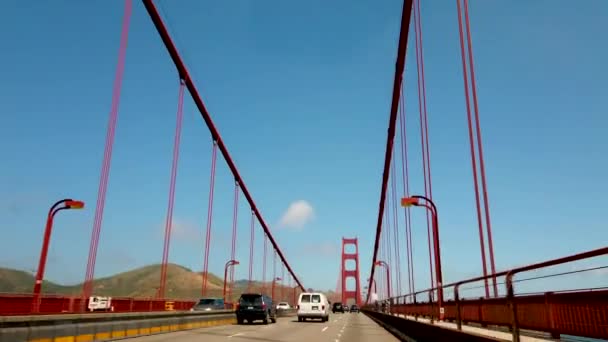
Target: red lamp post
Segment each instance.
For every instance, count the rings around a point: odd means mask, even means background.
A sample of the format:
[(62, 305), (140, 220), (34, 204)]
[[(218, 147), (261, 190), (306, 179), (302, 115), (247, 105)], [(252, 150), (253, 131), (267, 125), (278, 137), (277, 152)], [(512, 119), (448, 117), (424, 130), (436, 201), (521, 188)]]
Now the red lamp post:
[(73, 209), (80, 209), (84, 208), (84, 202), (70, 199), (64, 199), (54, 203), (49, 210), (44, 233), (43, 242), (41, 249), (39, 262), (33, 290), (33, 295), (32, 310), (35, 314), (39, 312), (41, 291), (47, 259), (49, 245), (51, 236), (54, 217), (56, 213), (62, 210)]
[[(442, 270), (441, 261), (439, 239), (439, 229), (437, 209), (433, 201), (428, 198), (423, 196), (415, 195), (416, 196), (406, 197), (401, 199), (401, 204), (403, 207), (414, 206), (420, 206), (424, 207), (431, 212), (433, 219), (433, 242), (435, 265), (436, 285), (438, 293), (438, 302), (440, 314), (440, 320), (443, 320), (444, 313), (443, 304)], [(420, 202), (421, 198), (424, 202)]]
[[(391, 296), (390, 277), (389, 265), (384, 261), (379, 260), (381, 261), (376, 261), (375, 265), (378, 266), (382, 266), (384, 267), (386, 271), (387, 285), (387, 298), (390, 298)], [(374, 281), (375, 283), (375, 278)]]
[(275, 287), (276, 281), (280, 281), (283, 279), (279, 277), (275, 277), (277, 278), (273, 279), (272, 286), (272, 294), (271, 296), (274, 302), (275, 299), (274, 297), (275, 293)]
[(239, 261), (235, 260), (229, 260), (225, 265), (224, 280), (223, 293), (223, 297), (225, 305), (226, 305), (227, 301), (226, 300), (227, 278), (228, 267), (232, 266), (240, 264)]

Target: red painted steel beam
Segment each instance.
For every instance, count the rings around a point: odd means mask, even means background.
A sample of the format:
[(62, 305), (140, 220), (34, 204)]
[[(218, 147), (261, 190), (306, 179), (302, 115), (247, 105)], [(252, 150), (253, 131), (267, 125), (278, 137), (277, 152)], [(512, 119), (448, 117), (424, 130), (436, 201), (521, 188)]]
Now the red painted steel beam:
[[(395, 71), (390, 115), (383, 174), (378, 215), (375, 244), (368, 289), (371, 289), (372, 281), (374, 277), (375, 264), (377, 260), (377, 256), (379, 247), (386, 193), (388, 183), (396, 126), (396, 122), (401, 92), (401, 86), (403, 77), (411, 16), (413, 0), (404, 0), (401, 22), (400, 33), (397, 55), (396, 67)], [(370, 295), (368, 290), (368, 301)]]
[[(255, 215), (258, 219), (265, 232), (278, 255), (300, 288), (305, 292), (305, 289), (287, 262), (286, 259), (272, 235), (268, 226), (259, 211), (239, 172), (224, 143), (207, 109), (206, 108), (185, 64), (182, 59), (157, 9), (152, 0), (142, 0), (145, 7), (179, 73), (180, 77), (184, 80), (186, 86), (201, 115), (210, 131), (212, 138), (216, 141), (221, 152), (236, 181), (240, 186), (242, 191)], [(411, 4), (411, 0), (405, 1)]]

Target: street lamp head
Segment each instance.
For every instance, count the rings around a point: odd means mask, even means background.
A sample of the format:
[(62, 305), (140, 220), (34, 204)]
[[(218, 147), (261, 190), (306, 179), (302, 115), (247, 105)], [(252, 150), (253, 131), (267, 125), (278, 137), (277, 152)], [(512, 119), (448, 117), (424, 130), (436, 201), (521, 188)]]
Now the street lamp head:
[(381, 261), (376, 261), (375, 264), (377, 266), (382, 266), (383, 262)]
[(401, 206), (404, 207), (416, 206), (419, 205), (419, 199), (414, 197), (405, 197), (401, 199)]
[(238, 265), (241, 263), (239, 261), (235, 260), (231, 260), (232, 265)]
[(73, 200), (69, 200), (65, 202), (65, 204), (66, 208), (71, 209), (83, 209), (85, 204), (83, 201)]

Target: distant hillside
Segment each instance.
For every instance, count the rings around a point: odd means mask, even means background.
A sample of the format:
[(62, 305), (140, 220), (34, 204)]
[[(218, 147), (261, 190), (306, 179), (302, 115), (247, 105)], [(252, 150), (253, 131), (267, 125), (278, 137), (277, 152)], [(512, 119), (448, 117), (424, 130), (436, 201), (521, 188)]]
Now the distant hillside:
[[(94, 280), (93, 293), (97, 295), (119, 297), (154, 297), (158, 287), (161, 265), (150, 265), (114, 275)], [(203, 277), (202, 272), (194, 272), (187, 268), (173, 264), (169, 264), (167, 269), (166, 298), (193, 299), (200, 297)], [(0, 292), (9, 293), (28, 293), (32, 291), (35, 276), (27, 272), (6, 268), (0, 268)], [(67, 286), (45, 281), (43, 285), (43, 293), (56, 294), (76, 295), (80, 293), (83, 284)], [(223, 280), (210, 272), (208, 280), (208, 296), (221, 297), (223, 288)], [(234, 297), (247, 290), (248, 280), (236, 280), (234, 287)], [(259, 291), (263, 283), (258, 281), (252, 283), (253, 291)], [(276, 291), (280, 291), (281, 286), (276, 284)], [(268, 282), (266, 288), (270, 291), (271, 286)]]
[[(31, 273), (19, 270), (0, 267), (0, 292), (21, 293), (28, 293), (32, 291), (35, 277)], [(64, 288), (63, 286), (47, 281), (43, 281), (43, 288), (49, 292), (61, 293)]]

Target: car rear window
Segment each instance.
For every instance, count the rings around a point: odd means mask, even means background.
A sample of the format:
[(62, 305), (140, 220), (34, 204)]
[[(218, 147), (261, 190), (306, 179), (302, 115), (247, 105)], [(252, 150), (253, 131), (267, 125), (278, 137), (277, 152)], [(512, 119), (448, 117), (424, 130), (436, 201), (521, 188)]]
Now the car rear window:
[(312, 303), (320, 303), (321, 301), (321, 296), (319, 295), (312, 295)]
[(197, 305), (211, 305), (215, 304), (215, 299), (201, 299), (198, 303)]
[(311, 301), (311, 296), (309, 295), (302, 295), (301, 300), (302, 303), (310, 303)]
[(245, 296), (241, 296), (240, 301), (239, 299), (240, 304), (245, 305), (261, 305), (262, 303), (262, 297), (258, 295), (243, 295)]

